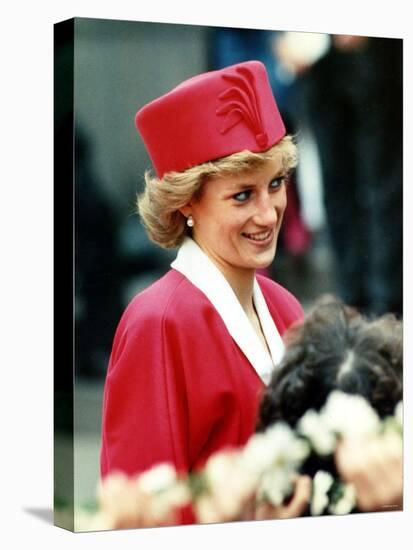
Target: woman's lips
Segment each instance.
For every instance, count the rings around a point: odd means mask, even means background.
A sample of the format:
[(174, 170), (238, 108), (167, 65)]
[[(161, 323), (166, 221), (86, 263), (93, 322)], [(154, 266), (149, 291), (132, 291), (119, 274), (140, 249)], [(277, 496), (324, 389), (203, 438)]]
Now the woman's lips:
[(274, 229), (269, 229), (260, 232), (250, 233), (243, 232), (242, 235), (255, 245), (266, 246), (271, 243), (274, 233)]

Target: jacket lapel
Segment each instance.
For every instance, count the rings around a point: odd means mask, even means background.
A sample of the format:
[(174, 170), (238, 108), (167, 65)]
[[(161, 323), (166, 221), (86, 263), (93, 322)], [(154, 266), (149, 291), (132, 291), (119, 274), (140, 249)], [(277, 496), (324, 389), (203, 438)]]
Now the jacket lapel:
[(256, 333), (230, 285), (217, 267), (192, 239), (186, 238), (178, 252), (177, 258), (170, 266), (181, 273), (205, 295), (215, 308), (226, 326), (228, 331), (263, 381), (268, 384), (272, 370), (281, 358), (284, 348), (282, 340), (271, 316), (261, 290), (256, 280), (254, 281), (253, 298), (255, 306), (271, 355), (267, 351)]

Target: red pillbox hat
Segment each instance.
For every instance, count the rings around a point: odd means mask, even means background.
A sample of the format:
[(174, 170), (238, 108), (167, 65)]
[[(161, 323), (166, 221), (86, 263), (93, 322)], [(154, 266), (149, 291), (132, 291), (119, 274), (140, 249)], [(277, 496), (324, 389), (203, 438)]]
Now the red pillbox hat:
[(183, 171), (191, 167), (245, 150), (256, 152), (265, 151), (282, 139), (285, 134), (285, 128), (269, 84), (267, 73), (264, 65), (258, 61), (248, 61), (219, 70), (207, 72), (186, 80), (169, 92), (147, 104), (137, 112), (135, 119), (136, 126), (142, 137), (158, 177), (162, 178), (165, 173), (172, 171)]

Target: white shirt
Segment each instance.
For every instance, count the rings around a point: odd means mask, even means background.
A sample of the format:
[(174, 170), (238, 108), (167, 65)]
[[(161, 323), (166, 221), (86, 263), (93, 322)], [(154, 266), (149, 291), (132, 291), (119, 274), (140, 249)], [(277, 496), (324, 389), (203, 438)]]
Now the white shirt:
[(177, 258), (172, 262), (171, 267), (180, 272), (206, 296), (218, 312), (233, 339), (250, 362), (264, 383), (268, 384), (273, 369), (280, 361), (284, 352), (284, 344), (269, 311), (261, 290), (255, 277), (253, 285), (253, 301), (270, 354), (261, 341), (232, 288), (220, 270), (196, 243), (192, 238), (186, 238), (178, 252)]

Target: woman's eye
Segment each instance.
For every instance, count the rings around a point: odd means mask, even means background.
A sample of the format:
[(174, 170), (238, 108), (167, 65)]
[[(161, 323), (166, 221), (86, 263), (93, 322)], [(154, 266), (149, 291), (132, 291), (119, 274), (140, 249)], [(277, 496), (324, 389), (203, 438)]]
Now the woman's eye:
[(250, 197), (251, 191), (243, 191), (239, 193), (238, 193), (233, 196), (234, 199), (239, 202), (243, 202), (247, 200)]
[[(254, 190), (245, 190), (233, 195), (233, 199), (237, 201), (238, 202), (245, 202), (250, 198), (253, 191)], [(269, 188), (273, 190), (275, 190), (279, 188), (283, 183), (285, 179), (284, 175), (273, 179), (269, 184)]]
[(271, 189), (276, 189), (280, 187), (284, 181), (284, 176), (279, 176), (281, 177), (276, 178), (270, 182), (270, 185), (269, 185)]

